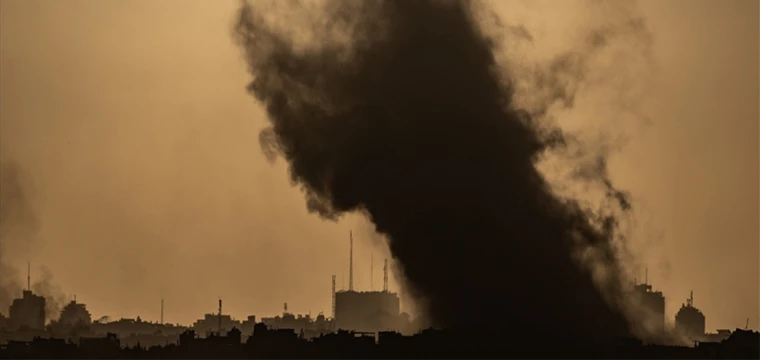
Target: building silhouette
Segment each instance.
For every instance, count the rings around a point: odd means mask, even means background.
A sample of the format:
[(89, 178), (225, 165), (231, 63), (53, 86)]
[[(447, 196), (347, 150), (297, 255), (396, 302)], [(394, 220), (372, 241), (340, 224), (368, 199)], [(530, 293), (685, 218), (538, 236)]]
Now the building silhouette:
[(690, 296), (687, 300), (686, 304), (682, 304), (682, 306), (675, 317), (675, 323), (677, 331), (690, 339), (690, 340), (695, 341), (703, 339), (705, 335), (705, 331), (706, 317), (700, 310), (693, 306), (693, 292), (691, 292)]
[(72, 326), (80, 324), (89, 325), (92, 323), (91, 313), (86, 309), (86, 305), (82, 303), (77, 303), (76, 300), (73, 300), (62, 309), (58, 322), (67, 325)]
[(340, 291), (335, 294), (335, 325), (336, 329), (350, 330), (362, 332), (374, 332), (398, 329), (400, 313), (400, 301), (397, 294), (385, 291), (379, 291), (361, 292), (348, 290), (350, 291)]
[(21, 299), (14, 299), (9, 309), (9, 316), (8, 321), (10, 329), (16, 329), (25, 328), (33, 330), (42, 330), (45, 326), (45, 310), (46, 302), (45, 298), (34, 294), (29, 290), (24, 290)]
[(388, 265), (387, 258), (384, 262), (383, 273), (383, 291), (355, 291), (353, 283), (353, 237), (351, 231), (349, 237), (350, 242), (349, 249), (349, 289), (345, 291), (335, 291), (335, 279), (334, 275), (332, 293), (333, 298), (334, 326), (336, 330), (348, 330), (362, 332), (374, 332), (399, 329), (400, 321), (400, 300), (397, 294), (388, 291)]
[(645, 283), (641, 284), (634, 284), (632, 295), (634, 302), (638, 305), (641, 315), (638, 320), (634, 325), (639, 327), (646, 328), (650, 333), (665, 333), (665, 298), (662, 292), (652, 290), (652, 285)]
[(440, 330), (425, 330), (409, 337), (393, 332), (382, 332), (377, 335), (345, 331), (327, 334), (308, 340), (299, 335), (292, 329), (271, 329), (262, 323), (257, 323), (246, 341), (242, 341), (243, 335), (236, 327), (224, 334), (214, 334), (204, 338), (198, 336), (192, 329), (181, 334), (176, 344), (123, 346), (115, 333), (100, 337), (83, 337), (76, 343), (58, 339), (36, 338), (30, 341), (12, 341), (0, 346), (0, 358), (142, 358), (146, 359), (165, 358), (185, 359), (190, 358), (244, 358), (261, 359), (284, 358), (508, 358), (625, 358), (744, 359), (760, 357), (760, 333), (738, 329), (727, 338), (717, 343), (698, 343), (694, 347), (647, 345), (633, 341), (622, 341), (602, 344), (586, 341), (581, 337), (564, 334), (526, 334), (518, 339), (501, 334), (472, 329), (464, 331)]
[(261, 317), (261, 323), (265, 324), (268, 328), (273, 330), (282, 329), (291, 329), (303, 334), (305, 338), (309, 339), (332, 331), (333, 324), (332, 320), (328, 319), (321, 313), (314, 319), (308, 314), (305, 315), (288, 313), (286, 306), (282, 314), (272, 317)]
[(196, 333), (207, 337), (212, 334), (225, 333), (233, 328), (241, 328), (242, 324), (240, 321), (233, 319), (230, 315), (210, 314), (205, 314), (203, 318), (196, 321), (191, 327)]

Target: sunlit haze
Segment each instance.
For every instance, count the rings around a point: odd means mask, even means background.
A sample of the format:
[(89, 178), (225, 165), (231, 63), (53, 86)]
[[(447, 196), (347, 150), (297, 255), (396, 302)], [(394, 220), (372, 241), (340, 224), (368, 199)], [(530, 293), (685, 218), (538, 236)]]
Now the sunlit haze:
[[(248, 315), (267, 316), (281, 313), (285, 302), (292, 313), (331, 313), (331, 275), (337, 275), (337, 288), (348, 287), (349, 229), (354, 233), (354, 280), (357, 290), (382, 289), (382, 260), (391, 257), (383, 241), (360, 215), (347, 216), (334, 223), (308, 213), (300, 189), (291, 184), (286, 163), (280, 159), (271, 165), (261, 151), (258, 132), (267, 124), (265, 112), (245, 90), (250, 78), (231, 33), (238, 1), (186, 0), (3, 0), (0, 4), (0, 155), (17, 163), (31, 179), (31, 200), (40, 224), (33, 238), (2, 245), (24, 285), (27, 260), (31, 263), (33, 282), (46, 266), (63, 294), (86, 304), (95, 319), (105, 316), (158, 320), (163, 298), (165, 321), (189, 325), (205, 313), (215, 312), (218, 298), (224, 299), (224, 312), (240, 319)], [(652, 34), (653, 78), (639, 105), (648, 120), (629, 134), (626, 145), (610, 159), (611, 175), (617, 185), (630, 191), (637, 213), (636, 252), (643, 267), (640, 278), (664, 293), (669, 322), (693, 290), (696, 306), (705, 313), (708, 331), (725, 328), (760, 328), (760, 238), (758, 129), (760, 91), (758, 1), (649, 0), (640, 2)], [(561, 43), (564, 30), (584, 21), (587, 4), (580, 2), (498, 0), (494, 8), (504, 19), (524, 22), (547, 40), (542, 45), (550, 52)], [(580, 107), (571, 118), (592, 122), (596, 112)], [(391, 276), (390, 289), (399, 292), (398, 282)], [(402, 297), (402, 310), (412, 311), (410, 303)]]

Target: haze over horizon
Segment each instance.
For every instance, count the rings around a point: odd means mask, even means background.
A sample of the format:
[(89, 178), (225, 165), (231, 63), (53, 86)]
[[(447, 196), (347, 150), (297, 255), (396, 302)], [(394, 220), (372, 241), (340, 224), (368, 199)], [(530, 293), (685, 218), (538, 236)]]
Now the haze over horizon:
[[(348, 272), (348, 231), (353, 228), (355, 239), (354, 279), (357, 289), (369, 289), (369, 258), (374, 251), (374, 289), (382, 287), (382, 260), (389, 252), (366, 221), (354, 214), (332, 224), (307, 213), (301, 192), (290, 184), (284, 161), (270, 165), (259, 149), (258, 132), (266, 123), (264, 111), (243, 91), (250, 78), (230, 34), (238, 1), (187, 1), (3, 0), (0, 10), (0, 157), (17, 162), (32, 181), (31, 194), (39, 225), (30, 244), (14, 245), (12, 263), (21, 270), (29, 259), (35, 269), (44, 263), (63, 292), (87, 304), (95, 319), (105, 315), (158, 320), (161, 297), (166, 301), (165, 320), (189, 325), (205, 313), (216, 312), (216, 300), (223, 297), (225, 312), (239, 318), (279, 314), (285, 301), (293, 313), (330, 313), (330, 275), (337, 275), (340, 289)], [(665, 295), (669, 321), (693, 289), (696, 306), (707, 315), (707, 329), (744, 327), (747, 317), (751, 328), (758, 329), (760, 294), (758, 231), (758, 134), (758, 33), (758, 2), (664, 1), (639, 2), (652, 34), (657, 76), (641, 106), (651, 122), (632, 131), (627, 145), (610, 160), (610, 174), (616, 184), (632, 193), (641, 238), (636, 239), (641, 263), (647, 265), (649, 282)], [(496, 4), (496, 13), (511, 21), (526, 24), (548, 53), (559, 52), (562, 36), (590, 17), (589, 5), (579, 1), (566, 3), (507, 1)], [(596, 114), (582, 107), (569, 116), (581, 123)], [(391, 290), (400, 289), (392, 278)]]

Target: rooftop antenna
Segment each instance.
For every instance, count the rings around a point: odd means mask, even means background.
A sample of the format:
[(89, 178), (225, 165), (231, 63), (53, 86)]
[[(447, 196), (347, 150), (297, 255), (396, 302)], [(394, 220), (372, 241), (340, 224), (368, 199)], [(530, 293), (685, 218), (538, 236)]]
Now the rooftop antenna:
[(693, 291), (691, 291), (690, 294), (690, 296), (688, 300), (687, 301), (687, 305), (689, 306), (693, 306)]
[(353, 291), (354, 290), (353, 285), (353, 241), (352, 232), (350, 229), (350, 256), (349, 260), (350, 264), (349, 265), (349, 291)]
[(218, 321), (218, 336), (221, 336), (222, 322), (222, 300), (223, 299), (219, 298)]
[(27, 290), (30, 291), (31, 291), (31, 287), (30, 272), (30, 261), (28, 261), (28, 275), (27, 279), (28, 281), (28, 285)]
[(335, 318), (336, 304), (336, 275), (332, 275), (332, 316), (333, 320)]
[(383, 274), (384, 272), (383, 285), (383, 290), (384, 292), (388, 292), (388, 261), (386, 258), (384, 261)]
[(161, 299), (161, 308), (160, 323), (163, 324), (164, 324), (164, 299)]
[(648, 285), (649, 285), (648, 280), (648, 266), (646, 266), (645, 269), (645, 284)]
[(373, 270), (374, 266), (373, 259), (373, 254), (371, 254), (371, 261), (370, 278), (370, 291), (374, 291), (373, 282)]
[(746, 321), (745, 326), (745, 330), (748, 330), (749, 318), (747, 318)]
[(74, 302), (75, 304), (77, 300), (76, 299), (76, 294), (74, 294), (73, 298), (74, 296)]
[(288, 311), (288, 306), (286, 301), (284, 304), (284, 313), (285, 315)]

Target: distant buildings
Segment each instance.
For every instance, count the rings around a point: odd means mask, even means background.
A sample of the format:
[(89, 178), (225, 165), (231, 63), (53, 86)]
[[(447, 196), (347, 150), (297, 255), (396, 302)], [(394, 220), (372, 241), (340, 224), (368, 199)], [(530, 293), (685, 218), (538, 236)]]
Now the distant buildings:
[(203, 319), (199, 319), (190, 327), (198, 334), (205, 337), (218, 333), (224, 334), (234, 328), (240, 329), (242, 325), (240, 321), (232, 319), (230, 315), (210, 314), (205, 314)]
[(481, 331), (426, 330), (412, 336), (404, 336), (398, 333), (382, 332), (377, 335), (340, 331), (307, 340), (290, 329), (268, 329), (264, 323), (257, 323), (251, 337), (243, 343), (240, 330), (235, 329), (223, 334), (203, 338), (197, 337), (193, 331), (189, 330), (180, 335), (177, 344), (134, 345), (126, 347), (114, 333), (101, 337), (81, 337), (78, 342), (37, 338), (27, 341), (10, 341), (5, 345), (0, 345), (0, 358), (121, 358), (206, 359), (221, 358), (228, 359), (311, 358), (315, 359), (344, 358), (366, 359), (379, 358), (609, 358), (663, 359), (668, 358), (691, 359), (759, 359), (760, 333), (738, 329), (720, 343), (700, 343), (695, 346), (669, 346), (645, 345), (640, 342), (626, 342), (592, 343), (560, 334), (546, 338), (532, 334), (516, 339), (498, 334), (486, 335)]
[(676, 330), (681, 334), (687, 337), (692, 341), (701, 340), (705, 337), (705, 327), (706, 319), (704, 315), (700, 310), (693, 306), (693, 291), (687, 300), (687, 304), (682, 304), (681, 308), (676, 315), (675, 320)]
[(665, 332), (665, 298), (661, 291), (653, 291), (650, 284), (645, 283), (643, 284), (635, 284), (631, 295), (635, 304), (637, 304), (641, 313), (637, 321), (634, 325), (640, 328), (646, 329), (647, 333), (653, 333), (660, 334)]
[[(192, 332), (184, 332), (189, 329), (183, 326), (144, 321), (140, 318), (130, 319), (92, 321), (92, 316), (84, 304), (72, 301), (63, 308), (58, 319), (46, 326), (46, 299), (27, 290), (23, 291), (21, 298), (13, 300), (8, 317), (0, 316), (0, 345), (13, 341), (30, 341), (36, 337), (58, 337), (70, 340), (84, 339), (83, 344), (97, 340), (87, 340), (108, 334), (107, 338), (120, 340), (121, 347), (177, 344), (183, 332), (186, 339), (214, 338), (210, 343), (235, 339), (239, 342), (245, 341), (257, 329), (262, 336), (287, 342), (294, 336), (304, 340), (322, 338), (318, 343), (326, 346), (336, 339), (349, 338), (360, 333), (370, 333), (397, 332), (411, 335), (422, 328), (421, 324), (411, 321), (408, 314), (400, 313), (400, 300), (398, 294), (388, 291), (387, 260), (384, 269), (383, 291), (354, 291), (351, 283), (348, 291), (336, 291), (333, 275), (333, 318), (327, 318), (321, 312), (315, 319), (308, 315), (296, 315), (287, 311), (287, 303), (282, 315), (261, 318), (258, 324), (256, 316), (248, 316), (246, 320), (240, 321), (222, 313), (222, 304), (220, 299), (218, 313), (208, 313), (192, 325)], [(634, 325), (643, 328), (646, 334), (657, 335), (665, 332), (665, 298), (661, 292), (652, 290), (652, 285), (644, 284), (632, 284), (629, 295), (633, 298), (638, 315), (633, 317)], [(705, 334), (705, 315), (693, 305), (693, 292), (675, 316), (676, 331), (693, 341), (705, 343), (718, 342), (729, 337), (732, 333), (725, 329), (713, 334)], [(392, 334), (390, 341), (401, 339), (399, 334)], [(336, 336), (326, 336), (332, 333)]]
[(42, 330), (45, 326), (45, 309), (46, 303), (45, 298), (34, 294), (28, 290), (24, 290), (22, 298), (18, 299), (14, 299), (9, 311), (8, 326), (11, 329), (18, 329), (25, 328), (33, 330)]
[(400, 301), (397, 294), (385, 291), (372, 291), (368, 292), (346, 291), (340, 291), (335, 294), (335, 323), (336, 329), (350, 330), (364, 332), (374, 332), (392, 330), (397, 330), (399, 325), (400, 315)]
[(284, 311), (282, 316), (268, 317), (263, 317), (260, 322), (264, 324), (271, 330), (286, 329), (291, 329), (298, 332), (308, 339), (322, 334), (331, 332), (333, 321), (326, 319), (324, 315), (320, 313), (315, 320), (309, 315), (297, 315)]
[(91, 314), (86, 308), (85, 304), (79, 303), (74, 300), (65, 306), (62, 310), (58, 322), (69, 326), (82, 325), (90, 325), (92, 322)]
[(718, 343), (730, 337), (732, 333), (733, 332), (729, 329), (719, 329), (714, 333), (709, 333), (705, 334), (703, 341), (706, 342)]
[(360, 332), (375, 332), (393, 330), (399, 330), (401, 321), (400, 306), (400, 300), (397, 294), (388, 291), (388, 263), (386, 258), (383, 268), (383, 291), (354, 291), (353, 280), (353, 239), (351, 231), (349, 237), (349, 291), (335, 291), (335, 276), (333, 276), (333, 285), (332, 289), (335, 330), (348, 330)]
[(132, 346), (139, 343), (144, 346), (157, 345), (164, 345), (168, 343), (175, 343), (179, 340), (179, 335), (187, 329), (187, 327), (170, 324), (163, 324), (145, 321), (139, 317), (136, 319), (120, 319), (116, 321), (105, 322), (95, 321), (89, 327), (89, 333), (94, 336), (98, 335), (102, 336), (110, 333), (117, 335), (121, 342), (121, 346)]

